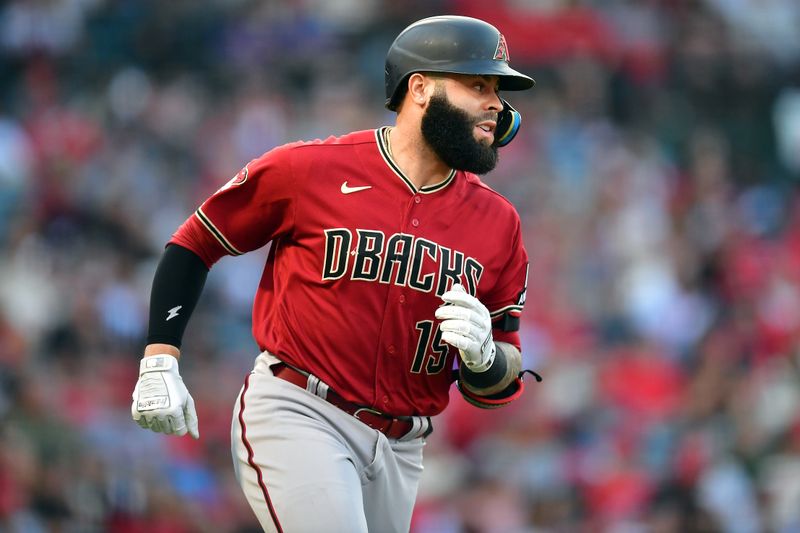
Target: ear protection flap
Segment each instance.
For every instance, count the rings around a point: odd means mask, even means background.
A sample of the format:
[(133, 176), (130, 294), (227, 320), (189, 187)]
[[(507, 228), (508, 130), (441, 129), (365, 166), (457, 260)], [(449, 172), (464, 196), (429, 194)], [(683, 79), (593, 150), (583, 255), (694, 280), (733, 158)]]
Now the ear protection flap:
[(502, 147), (510, 143), (516, 135), (521, 124), (521, 114), (513, 108), (506, 100), (502, 99), (503, 109), (499, 112), (495, 134), (495, 146)]

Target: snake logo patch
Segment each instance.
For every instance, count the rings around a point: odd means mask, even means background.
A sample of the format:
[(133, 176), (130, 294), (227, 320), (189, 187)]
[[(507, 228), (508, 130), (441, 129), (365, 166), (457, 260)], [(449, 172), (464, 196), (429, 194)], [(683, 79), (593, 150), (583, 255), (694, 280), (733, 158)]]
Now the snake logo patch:
[(244, 166), (235, 176), (219, 189), (215, 192), (217, 193), (221, 192), (235, 186), (238, 186), (246, 182), (249, 174), (248, 166)]

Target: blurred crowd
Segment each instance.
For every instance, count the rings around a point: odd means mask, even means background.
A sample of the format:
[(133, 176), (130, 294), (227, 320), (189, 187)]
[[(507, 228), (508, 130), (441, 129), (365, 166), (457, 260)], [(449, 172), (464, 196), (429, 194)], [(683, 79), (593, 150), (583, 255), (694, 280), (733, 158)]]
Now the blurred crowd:
[(403, 27), (422, 16), (449, 13), (477, 16), (497, 25), (508, 39), (512, 65), (538, 80), (534, 91), (505, 94), (523, 115), (523, 128), (486, 181), (518, 206), (531, 262), (528, 296), (521, 329), (525, 364), (545, 376), (510, 407), (490, 412), (475, 409), (455, 394), (426, 446), (426, 468), (412, 525), (415, 533), (800, 531), (800, 69), (800, 4), (795, 0), (413, 0), (208, 0), (9, 0), (0, 6), (0, 532), (242, 533), (259, 530), (234, 480), (229, 450), (230, 411), (256, 352), (249, 330), (250, 307), (265, 255), (263, 250), (215, 265), (184, 341), (182, 371), (199, 409), (201, 440), (170, 438), (142, 430), (130, 420), (130, 400), (146, 330), (150, 283), (164, 242), (199, 203), (254, 157), (277, 145), (393, 123), (393, 115), (383, 108), (383, 61), (388, 45)]

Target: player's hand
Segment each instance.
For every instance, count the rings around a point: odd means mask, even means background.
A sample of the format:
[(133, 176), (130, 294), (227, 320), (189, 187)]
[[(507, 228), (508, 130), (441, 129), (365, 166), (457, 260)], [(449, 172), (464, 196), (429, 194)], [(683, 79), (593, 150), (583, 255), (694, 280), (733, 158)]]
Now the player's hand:
[(133, 392), (132, 417), (141, 427), (162, 433), (183, 436), (188, 432), (195, 440), (199, 438), (198, 421), (194, 402), (179, 373), (177, 358), (171, 355), (162, 354), (144, 357), (140, 363), (139, 378)]
[(447, 343), (459, 349), (461, 359), (472, 372), (484, 372), (493, 364), (496, 352), (496, 348), (492, 338), (490, 313), (486, 307), (476, 298), (467, 293), (461, 284), (455, 284), (451, 290), (441, 295), (444, 302), (436, 311), (435, 315), (437, 319), (442, 320), (440, 327), (442, 339)]

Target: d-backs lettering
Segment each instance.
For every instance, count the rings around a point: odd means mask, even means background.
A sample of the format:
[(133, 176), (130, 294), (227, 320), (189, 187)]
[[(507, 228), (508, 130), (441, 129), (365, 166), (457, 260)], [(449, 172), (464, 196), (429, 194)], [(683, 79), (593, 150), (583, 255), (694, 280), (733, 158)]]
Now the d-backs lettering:
[(335, 280), (349, 275), (350, 280), (376, 281), (404, 286), (423, 292), (430, 292), (435, 289), (436, 296), (443, 295), (453, 283), (464, 283), (469, 293), (475, 295), (484, 268), (481, 263), (457, 250), (453, 250), (429, 240), (409, 234), (395, 233), (387, 237), (381, 230), (356, 229), (355, 234), (346, 228), (325, 229), (325, 250), (322, 280)]

